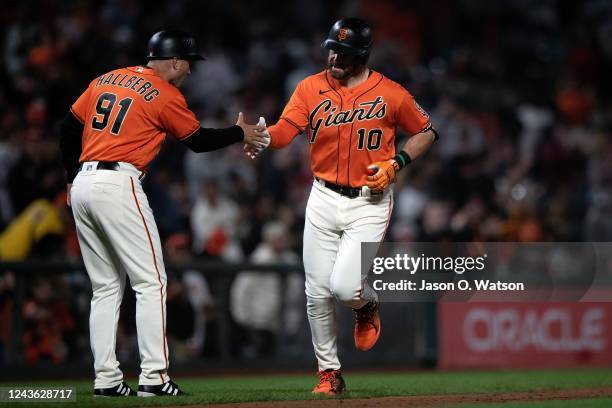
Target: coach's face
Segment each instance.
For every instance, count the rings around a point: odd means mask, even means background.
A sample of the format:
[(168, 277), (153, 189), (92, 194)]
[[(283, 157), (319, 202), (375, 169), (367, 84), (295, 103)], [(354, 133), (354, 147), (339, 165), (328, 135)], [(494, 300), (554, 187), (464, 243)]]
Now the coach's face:
[(333, 50), (329, 50), (328, 63), (328, 69), (332, 76), (333, 77), (338, 80), (344, 80), (350, 77), (358, 72), (358, 67), (359, 65), (356, 58), (352, 56), (344, 54), (338, 54)]
[(190, 68), (190, 62), (182, 59), (174, 58), (172, 61), (172, 73), (170, 79), (169, 77), (169, 82), (173, 84), (175, 87), (179, 88), (188, 75), (191, 73)]

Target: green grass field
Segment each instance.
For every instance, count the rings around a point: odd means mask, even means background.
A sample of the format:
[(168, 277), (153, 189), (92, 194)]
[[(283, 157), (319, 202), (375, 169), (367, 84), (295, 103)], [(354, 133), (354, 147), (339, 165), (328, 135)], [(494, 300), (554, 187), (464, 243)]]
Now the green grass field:
[(527, 402), (514, 402), (504, 403), (482, 404), (467, 404), (453, 405), (452, 408), (608, 408), (612, 407), (612, 398), (598, 398), (594, 399), (580, 399), (564, 401), (549, 401)]
[[(461, 394), (483, 394), (607, 387), (612, 387), (612, 369), (574, 370), (444, 372), (429, 371), (407, 372), (368, 372), (344, 373), (349, 391), (343, 398), (371, 398), (375, 397)], [(310, 400), (317, 399), (310, 392), (315, 382), (315, 375), (288, 374), (239, 377), (176, 378), (177, 383), (190, 395), (185, 397), (144, 399), (140, 398), (92, 398), (92, 382), (79, 381), (0, 384), (0, 386), (77, 386), (77, 403), (57, 404), (53, 403), (27, 404), (27, 406), (54, 407), (58, 406), (87, 407), (125, 407), (179, 405), (263, 401)], [(465, 404), (460, 407), (494, 407), (515, 408), (538, 407), (550, 408), (585, 407), (612, 407), (612, 398), (600, 398), (583, 400), (522, 403), (514, 402), (499, 404)], [(128, 383), (135, 388), (138, 380), (127, 379)], [(349, 401), (345, 401), (344, 406), (349, 406)]]

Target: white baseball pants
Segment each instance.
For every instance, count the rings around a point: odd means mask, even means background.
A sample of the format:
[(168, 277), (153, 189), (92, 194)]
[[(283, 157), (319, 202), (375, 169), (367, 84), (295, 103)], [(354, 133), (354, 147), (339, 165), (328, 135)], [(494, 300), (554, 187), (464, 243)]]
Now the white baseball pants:
[(146, 196), (138, 179), (140, 171), (128, 163), (121, 163), (118, 170), (95, 170), (98, 162), (85, 162), (74, 181), (71, 192), (72, 209), (83, 259), (92, 284), (93, 294), (90, 317), (90, 341), (94, 357), (95, 379), (95, 388), (106, 388), (118, 385), (124, 379), (115, 354), (117, 325), (127, 273), (136, 296), (136, 322), (141, 364), (140, 385), (156, 385), (168, 381), (168, 350), (165, 331), (166, 307), (166, 276), (158, 230)]
[(381, 197), (363, 197), (349, 198), (341, 195), (320, 184), (315, 180), (307, 205), (304, 235), (303, 254), (306, 282), (307, 310), (315, 353), (320, 370), (341, 368), (337, 353), (335, 307), (334, 298), (344, 305), (356, 309), (360, 308), (370, 301), (377, 301), (377, 294), (366, 281), (367, 275), (361, 275), (361, 242), (382, 242), (390, 218), (393, 204), (392, 190), (388, 189)]

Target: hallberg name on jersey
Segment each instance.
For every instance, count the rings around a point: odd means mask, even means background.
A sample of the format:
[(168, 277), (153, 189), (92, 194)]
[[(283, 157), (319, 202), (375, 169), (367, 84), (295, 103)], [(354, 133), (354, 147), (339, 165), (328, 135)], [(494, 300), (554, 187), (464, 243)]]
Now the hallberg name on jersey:
[(145, 101), (149, 102), (160, 95), (160, 91), (155, 88), (150, 89), (152, 86), (151, 82), (147, 81), (143, 78), (138, 76), (118, 73), (116, 74), (111, 73), (100, 76), (95, 86), (106, 85), (112, 85), (125, 88), (129, 88), (144, 98)]
[[(357, 121), (377, 119), (381, 119), (385, 117), (387, 104), (381, 96), (377, 96), (374, 101), (368, 101), (360, 103), (358, 108), (353, 110), (341, 111), (336, 112), (337, 108), (333, 104), (331, 99), (326, 99), (320, 102), (312, 111), (309, 116), (309, 125), (312, 131), (310, 140), (314, 141), (319, 130), (322, 124), (326, 127), (337, 126)], [(315, 118), (320, 111), (328, 116), (322, 115), (315, 122)]]

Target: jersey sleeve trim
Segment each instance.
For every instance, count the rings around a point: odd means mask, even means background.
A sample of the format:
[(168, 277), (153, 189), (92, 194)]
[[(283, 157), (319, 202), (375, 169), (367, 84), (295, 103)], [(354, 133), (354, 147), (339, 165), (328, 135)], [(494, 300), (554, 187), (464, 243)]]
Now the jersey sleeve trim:
[(297, 125), (297, 124), (288, 118), (286, 117), (279, 118), (286, 121), (293, 126), (301, 133), (302, 133), (306, 130), (301, 128)]
[(84, 119), (83, 119), (80, 117), (79, 116), (71, 106), (70, 109), (70, 110), (73, 115), (80, 123), (84, 125)]
[(183, 136), (179, 137), (177, 137), (177, 139), (182, 140), (186, 139), (186, 138), (190, 137), (196, 133), (201, 127), (202, 126), (198, 126), (192, 131)]
[(416, 133), (416, 134), (421, 133), (428, 132), (426, 131), (432, 130), (432, 125), (430, 121), (422, 130)]

